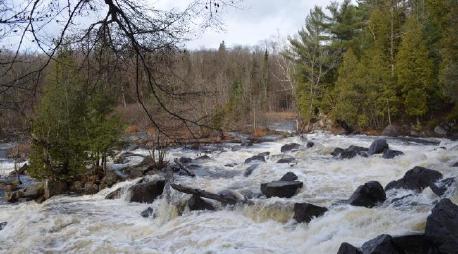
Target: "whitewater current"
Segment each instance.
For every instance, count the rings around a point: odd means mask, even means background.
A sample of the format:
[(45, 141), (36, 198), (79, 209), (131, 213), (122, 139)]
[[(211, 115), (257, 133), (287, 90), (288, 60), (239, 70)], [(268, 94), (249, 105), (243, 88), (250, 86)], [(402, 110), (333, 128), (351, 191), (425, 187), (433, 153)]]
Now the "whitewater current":
[[(299, 193), (290, 199), (261, 197), (252, 199), (254, 204), (220, 208), (216, 211), (189, 211), (182, 206), (189, 196), (172, 190), (168, 203), (165, 197), (159, 198), (152, 204), (130, 203), (126, 201), (126, 194), (119, 200), (105, 200), (105, 196), (117, 188), (134, 184), (137, 180), (119, 183), (94, 195), (78, 196), (56, 196), (40, 204), (33, 202), (0, 205), (0, 221), (9, 223), (0, 232), (0, 253), (311, 253), (336, 253), (342, 241), (358, 246), (380, 234), (401, 235), (424, 232), (426, 219), (435, 203), (440, 199), (428, 188), (421, 193), (415, 194), (396, 202), (390, 202), (394, 199), (413, 193), (405, 190), (392, 190), (387, 192), (387, 201), (379, 207), (369, 208), (338, 204), (339, 200), (348, 199), (358, 186), (372, 180), (378, 181), (384, 186), (391, 181), (401, 178), (406, 171), (418, 165), (439, 171), (446, 177), (458, 176), (458, 169), (450, 166), (458, 160), (458, 143), (445, 139), (439, 139), (440, 145), (424, 145), (392, 139), (387, 140), (391, 149), (403, 151), (405, 155), (388, 160), (376, 155), (366, 158), (360, 157), (344, 160), (335, 159), (330, 154), (334, 148), (355, 145), (368, 147), (375, 138), (364, 136), (339, 136), (323, 133), (306, 135), (306, 140), (294, 137), (258, 144), (235, 151), (231, 148), (237, 144), (222, 145), (207, 155), (211, 159), (195, 161), (199, 166), (196, 177), (176, 176), (175, 182), (213, 192), (230, 189), (243, 194), (260, 192), (260, 184), (278, 179), (289, 171), (294, 172), (304, 184)], [(298, 224), (292, 219), (294, 202), (306, 202), (328, 207), (329, 211), (308, 223)], [(282, 157), (280, 150), (281, 146), (291, 142), (303, 143), (304, 149), (286, 154), (296, 158), (297, 164), (277, 164), (277, 160)], [(247, 158), (262, 152), (271, 152), (265, 163), (260, 163), (250, 176), (246, 177), (242, 174), (249, 165), (243, 163)], [(168, 152), (169, 159), (183, 156), (195, 158), (203, 154), (189, 149), (177, 148)], [(139, 214), (148, 207), (153, 207), (155, 217), (144, 218)], [(458, 195), (452, 187), (445, 195), (458, 204)], [(316, 143), (312, 148), (305, 148), (307, 140)], [(147, 154), (146, 150), (134, 150), (140, 154)]]

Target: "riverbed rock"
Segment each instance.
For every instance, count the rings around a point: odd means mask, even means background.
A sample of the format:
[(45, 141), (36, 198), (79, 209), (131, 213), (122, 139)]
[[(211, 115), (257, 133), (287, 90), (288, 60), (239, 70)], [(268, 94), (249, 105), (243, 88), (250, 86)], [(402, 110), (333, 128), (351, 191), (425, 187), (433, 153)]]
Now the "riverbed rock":
[(440, 172), (422, 167), (417, 166), (405, 172), (405, 175), (401, 179), (393, 181), (387, 184), (384, 190), (389, 190), (395, 188), (400, 188), (418, 191), (419, 192), (423, 190), (423, 189), (432, 185), (437, 181), (442, 178), (442, 174)]
[(403, 254), (439, 254), (437, 247), (423, 234), (419, 234), (415, 235), (409, 235), (392, 237), (392, 243), (397, 249), (401, 250)]
[(298, 223), (304, 222), (309, 223), (313, 218), (321, 216), (326, 212), (328, 211), (328, 209), (324, 207), (322, 207), (307, 203), (295, 203), (294, 206), (294, 218)]
[(191, 211), (198, 210), (215, 210), (215, 208), (212, 203), (211, 203), (196, 195), (192, 195), (190, 199), (187, 201), (187, 205), (188, 207)]
[(277, 161), (277, 163), (292, 163), (296, 161), (294, 157), (285, 157), (287, 158), (282, 158)]
[(63, 194), (69, 191), (69, 187), (67, 183), (67, 182), (56, 180), (46, 180), (44, 184), (44, 198), (47, 199), (48, 199), (53, 196)]
[(385, 151), (383, 150), (389, 149), (388, 143), (387, 143), (386, 139), (375, 139), (377, 140), (373, 141), (369, 148), (368, 153), (368, 155), (370, 155), (382, 153)]
[(393, 150), (389, 149), (385, 149), (383, 152), (383, 156), (382, 157), (386, 159), (391, 159), (398, 156), (403, 155), (405, 154), (401, 151)]
[(281, 177), (280, 181), (294, 181), (298, 179), (297, 175), (296, 175), (292, 172), (287, 172), (286, 174)]
[(217, 193), (217, 194), (221, 196), (222, 198), (226, 200), (226, 203), (223, 204), (226, 204), (233, 205), (240, 202), (244, 199), (244, 196), (239, 193), (232, 190), (223, 190)]
[(287, 152), (299, 149), (300, 148), (300, 144), (296, 143), (288, 143), (290, 144), (286, 144), (281, 147), (281, 152)]
[(266, 160), (265, 161), (265, 156), (261, 155), (256, 155), (251, 157), (246, 159), (245, 162), (247, 164), (252, 162), (257, 161), (265, 162)]
[(165, 180), (161, 179), (157, 179), (150, 181), (146, 182), (138, 183), (132, 186), (128, 189), (131, 195), (129, 200), (130, 202), (151, 203), (159, 196), (163, 193), (164, 188), (165, 184)]
[(0, 230), (4, 230), (2, 229), (5, 228), (7, 224), (7, 222), (0, 222)]
[(346, 242), (345, 242), (341, 244), (337, 253), (338, 254), (362, 254), (361, 250)]
[(359, 186), (349, 199), (349, 203), (354, 206), (362, 206), (370, 208), (375, 206), (379, 203), (386, 201), (386, 194), (382, 186), (379, 182), (375, 181), (371, 181)]
[(152, 207), (148, 207), (148, 208), (144, 210), (139, 214), (144, 218), (148, 218), (148, 217), (152, 216), (154, 211)]
[(308, 143), (307, 141), (306, 147), (309, 148), (313, 147), (315, 145), (314, 142), (309, 141)]
[(364, 254), (403, 254), (402, 250), (399, 250), (394, 244), (391, 236), (390, 235), (382, 234), (384, 235), (380, 235), (375, 238), (364, 243), (361, 248), (363, 253)]
[(253, 172), (259, 165), (260, 164), (254, 164), (252, 165), (251, 165), (247, 168), (246, 168), (244, 172), (244, 176), (246, 177), (250, 176)]
[(122, 169), (122, 173), (126, 175), (130, 179), (132, 179), (144, 176), (146, 173), (154, 169), (154, 160), (149, 156), (147, 156), (143, 158), (142, 162), (136, 165), (127, 167), (127, 168)]
[(191, 163), (192, 161), (192, 159), (188, 157), (181, 157), (177, 160), (181, 163), (185, 163), (183, 164)]
[(265, 183), (261, 184), (261, 191), (265, 196), (269, 198), (272, 197), (276, 197), (289, 198), (295, 195), (300, 188), (302, 188), (303, 184), (302, 182), (298, 181), (271, 181), (273, 182)]
[(452, 177), (450, 178), (448, 178), (440, 180), (434, 183), (429, 186), (434, 193), (439, 196), (442, 196), (448, 189), (451, 186), (456, 182), (456, 178)]
[(367, 157), (367, 151), (370, 149), (362, 147), (352, 145), (345, 149), (340, 148), (336, 148), (331, 154), (332, 155), (335, 157), (342, 159), (350, 159), (358, 155), (363, 157)]
[(445, 198), (435, 205), (427, 219), (425, 231), (425, 236), (433, 242), (439, 249), (440, 253), (457, 254), (458, 252), (458, 206), (450, 201), (451, 200)]

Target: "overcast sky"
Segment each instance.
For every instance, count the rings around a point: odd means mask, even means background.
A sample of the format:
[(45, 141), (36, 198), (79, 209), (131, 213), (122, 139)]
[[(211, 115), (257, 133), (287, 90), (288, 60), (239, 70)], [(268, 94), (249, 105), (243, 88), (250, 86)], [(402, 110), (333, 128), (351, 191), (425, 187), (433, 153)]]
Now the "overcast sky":
[[(243, 0), (242, 5), (236, 9), (225, 9), (222, 16), (224, 25), (224, 31), (208, 30), (198, 38), (190, 41), (185, 45), (189, 48), (198, 49), (203, 47), (208, 48), (217, 48), (221, 41), (225, 40), (226, 46), (243, 45), (251, 46), (261, 44), (263, 40), (279, 35), (283, 37), (294, 34), (304, 25), (305, 18), (311, 8), (316, 5), (325, 6), (329, 4), (332, 0)], [(174, 1), (168, 0), (160, 0), (161, 4), (168, 5)], [(184, 1), (182, 0), (174, 0), (176, 4)]]

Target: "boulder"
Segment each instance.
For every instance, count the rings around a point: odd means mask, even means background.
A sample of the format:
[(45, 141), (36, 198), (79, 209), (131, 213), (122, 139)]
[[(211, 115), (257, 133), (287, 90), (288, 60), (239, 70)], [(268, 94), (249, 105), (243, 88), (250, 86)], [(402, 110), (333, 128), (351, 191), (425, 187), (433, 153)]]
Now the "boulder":
[(287, 172), (286, 174), (281, 177), (280, 181), (294, 181), (298, 179), (297, 175), (296, 175), (292, 172)]
[(427, 219), (425, 231), (425, 236), (433, 242), (439, 249), (440, 253), (457, 254), (458, 252), (458, 206), (453, 203), (448, 199), (442, 199), (435, 206), (430, 214)]
[(261, 184), (261, 191), (265, 196), (269, 198), (272, 197), (276, 197), (289, 198), (295, 195), (300, 188), (302, 188), (303, 184), (302, 182), (298, 181), (271, 181), (273, 182), (265, 183)]
[(203, 156), (199, 156), (199, 157), (195, 159), (198, 160), (209, 160), (212, 158), (207, 155), (201, 155)]
[(368, 148), (357, 146), (352, 145), (345, 149), (340, 148), (336, 148), (331, 154), (335, 157), (338, 157), (342, 159), (349, 159), (359, 155), (363, 157), (367, 157), (367, 154)]
[(442, 196), (448, 189), (451, 185), (455, 183), (456, 179), (453, 177), (449, 178), (443, 179), (434, 183), (429, 186), (434, 193), (439, 196)]
[(385, 149), (383, 152), (383, 158), (387, 159), (391, 159), (397, 156), (403, 155), (405, 154), (401, 151), (393, 150), (389, 149)]
[(121, 196), (122, 188), (117, 188), (116, 190), (110, 193), (105, 196), (105, 199), (119, 199)]
[(314, 143), (310, 141), (308, 143), (307, 141), (306, 147), (309, 148), (313, 147), (314, 145)]
[(393, 245), (397, 247), (397, 249), (401, 250), (403, 254), (439, 254), (437, 247), (426, 237), (422, 233), (417, 235), (411, 235), (392, 237), (392, 241)]
[(458, 167), (458, 162), (454, 162), (456, 163), (452, 164), (451, 168), (452, 167)]
[(228, 204), (232, 205), (237, 203), (243, 200), (244, 198), (242, 195), (232, 190), (223, 190), (217, 193), (217, 194), (221, 196), (225, 201), (224, 200), (223, 204)]
[(4, 230), (2, 229), (5, 228), (7, 224), (7, 222), (1, 222), (0, 225), (0, 230)]
[(337, 253), (338, 254), (362, 254), (361, 250), (346, 242), (345, 242), (341, 244)]
[(386, 195), (384, 190), (380, 183), (376, 181), (370, 181), (358, 187), (352, 195), (348, 201), (351, 205), (356, 206), (362, 206), (370, 208), (376, 206), (377, 204), (386, 200)]
[(382, 234), (384, 235), (380, 235), (373, 239), (364, 243), (361, 248), (363, 253), (364, 254), (403, 254), (402, 250), (399, 250), (394, 244), (391, 236), (390, 235)]
[(191, 163), (192, 161), (192, 159), (187, 157), (181, 157), (177, 160), (181, 163), (185, 163), (183, 164)]
[(258, 161), (265, 162), (266, 160), (265, 161), (265, 156), (261, 155), (257, 155), (253, 156), (245, 160), (246, 165), (248, 163), (250, 163), (254, 161)]
[(198, 210), (215, 210), (215, 208), (212, 203), (209, 202), (196, 195), (192, 195), (192, 197), (187, 201), (187, 205), (188, 207), (191, 211)]
[(153, 159), (149, 156), (146, 156), (141, 163), (138, 164), (134, 166), (132, 166), (122, 169), (122, 171), (127, 177), (131, 179), (140, 177), (144, 176), (147, 172), (153, 170), (154, 168), (155, 163)]
[(147, 218), (151, 216), (151, 214), (152, 216), (154, 211), (152, 207), (148, 207), (147, 209), (143, 210), (140, 214), (143, 218)]
[(377, 140), (373, 141), (369, 148), (368, 153), (368, 155), (370, 155), (382, 153), (385, 151), (383, 150), (389, 149), (388, 143), (387, 143), (386, 139), (375, 139)]
[(288, 158), (283, 158), (278, 160), (277, 163), (291, 163), (295, 162), (295, 158), (293, 157), (286, 157)]
[(57, 180), (46, 180), (44, 184), (44, 198), (47, 199), (48, 199), (53, 196), (63, 194), (67, 192), (68, 192), (69, 188), (68, 184), (66, 182)]
[(336, 157), (340, 155), (345, 149), (337, 147), (338, 148), (335, 148), (331, 154), (332, 156)]
[(245, 168), (244, 176), (246, 177), (250, 176), (255, 169), (260, 165), (258, 164), (252, 164), (254, 165), (250, 165), (246, 170)]
[(300, 148), (300, 144), (294, 143), (288, 143), (290, 144), (286, 144), (281, 147), (281, 152), (288, 152), (294, 150), (296, 150)]
[(432, 185), (437, 181), (442, 178), (442, 174), (440, 172), (422, 167), (416, 166), (406, 172), (403, 178), (391, 182), (386, 185), (385, 190), (389, 190), (395, 188), (400, 188), (419, 191), (422, 191), (423, 189)]
[(20, 200), (27, 200), (25, 201), (34, 200), (40, 200), (43, 196), (45, 192), (43, 186), (42, 182), (38, 182), (30, 185), (22, 189), (15, 191), (6, 192), (5, 195), (5, 200), (8, 202), (12, 203), (16, 202)]
[(164, 188), (165, 184), (165, 180), (161, 179), (158, 179), (147, 182), (138, 183), (130, 187), (128, 190), (130, 194), (131, 195), (129, 200), (130, 202), (151, 203), (159, 196), (163, 193)]
[(294, 206), (294, 218), (298, 223), (304, 222), (309, 223), (314, 217), (318, 217), (324, 214), (328, 209), (324, 207), (322, 207), (307, 203), (295, 203)]
[(264, 156), (265, 157), (270, 155), (270, 152), (261, 152), (263, 153), (259, 153), (258, 156)]

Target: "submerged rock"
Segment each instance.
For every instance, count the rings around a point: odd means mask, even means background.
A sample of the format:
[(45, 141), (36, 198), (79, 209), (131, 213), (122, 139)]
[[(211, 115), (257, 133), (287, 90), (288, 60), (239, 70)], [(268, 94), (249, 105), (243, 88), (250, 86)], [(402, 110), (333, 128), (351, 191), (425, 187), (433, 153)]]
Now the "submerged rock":
[(391, 182), (386, 185), (385, 190), (389, 190), (395, 188), (400, 188), (412, 190), (421, 191), (425, 188), (433, 185), (437, 181), (442, 178), (442, 174), (440, 172), (422, 167), (416, 166), (406, 172), (404, 176), (400, 179)]
[(283, 158), (278, 160), (277, 163), (292, 163), (296, 161), (294, 157), (286, 157), (288, 158)]
[(399, 250), (394, 244), (390, 235), (382, 234), (384, 235), (380, 235), (373, 239), (369, 241), (364, 243), (361, 248), (363, 253), (364, 254), (403, 254), (402, 250)]
[(338, 254), (362, 254), (361, 250), (346, 242), (345, 242), (341, 244), (337, 253)]
[(377, 204), (386, 200), (386, 195), (384, 190), (380, 183), (376, 181), (371, 181), (359, 186), (349, 199), (349, 203), (354, 206), (362, 206), (370, 208), (376, 206)]
[(388, 143), (387, 143), (386, 139), (375, 139), (377, 140), (373, 141), (369, 148), (368, 153), (368, 155), (370, 155), (382, 153), (385, 151), (383, 150), (389, 149)]
[(391, 159), (397, 156), (403, 155), (405, 154), (401, 151), (393, 150), (389, 149), (385, 149), (383, 152), (383, 158), (387, 159)]
[(292, 172), (287, 172), (286, 174), (281, 177), (280, 181), (294, 181), (298, 179), (297, 175), (296, 175)]
[(286, 144), (281, 147), (281, 152), (288, 152), (294, 150), (296, 150), (300, 148), (300, 144), (296, 143), (288, 143), (290, 144)]
[(261, 191), (265, 196), (269, 198), (272, 197), (280, 197), (289, 198), (295, 195), (300, 188), (302, 188), (303, 184), (302, 182), (298, 181), (272, 181), (274, 182), (265, 183), (261, 184)]
[(244, 176), (246, 177), (250, 176), (253, 172), (259, 165), (260, 164), (255, 164), (251, 165), (247, 168), (245, 169)]
[(177, 160), (181, 163), (185, 163), (183, 164), (191, 163), (192, 161), (192, 159), (188, 157), (181, 157)]
[(131, 195), (129, 200), (130, 202), (151, 203), (159, 196), (163, 193), (164, 188), (165, 184), (165, 180), (161, 179), (157, 179), (152, 181), (142, 183), (138, 183), (132, 186), (128, 189)]
[(147, 218), (151, 216), (151, 214), (152, 216), (154, 211), (152, 207), (148, 207), (147, 209), (143, 210), (140, 214), (142, 217)]
[(188, 207), (191, 211), (198, 210), (215, 210), (215, 207), (209, 202), (196, 195), (192, 195), (192, 196), (187, 202)]
[(0, 222), (0, 230), (4, 230), (2, 229), (5, 228), (7, 224), (7, 222)]
[(458, 167), (458, 162), (456, 162), (450, 167)]
[(298, 223), (304, 222), (309, 223), (314, 217), (318, 217), (324, 214), (328, 209), (324, 207), (322, 207), (307, 203), (295, 203), (294, 206), (294, 218)]
[(442, 253), (454, 254), (458, 253), (458, 206), (453, 203), (448, 199), (442, 199), (439, 203), (435, 205), (427, 219), (425, 231), (425, 236), (433, 242), (438, 248), (441, 254)]
[(367, 154), (368, 148), (357, 146), (352, 145), (345, 149), (340, 148), (336, 148), (331, 154), (335, 157), (337, 157), (343, 159), (349, 159), (359, 155), (363, 157), (367, 157), (368, 156)]
[(309, 141), (308, 143), (307, 141), (306, 147), (309, 148), (313, 147), (315, 145), (314, 142)]
[(245, 160), (245, 162), (246, 164), (254, 161), (258, 161), (265, 162), (266, 160), (265, 161), (265, 156), (261, 155), (257, 155), (253, 156)]
[(456, 179), (452, 177), (453, 178), (449, 178), (443, 179), (434, 183), (429, 186), (434, 193), (439, 196), (442, 196), (448, 189), (451, 185), (455, 183)]

